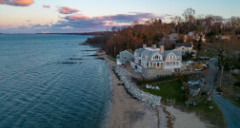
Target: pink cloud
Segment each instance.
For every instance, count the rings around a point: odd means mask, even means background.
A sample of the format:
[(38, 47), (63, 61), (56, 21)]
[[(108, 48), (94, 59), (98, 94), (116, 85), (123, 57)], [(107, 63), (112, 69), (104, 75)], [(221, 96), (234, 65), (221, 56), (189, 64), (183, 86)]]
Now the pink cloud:
[(104, 29), (109, 28), (113, 26), (120, 26), (118, 27), (125, 26), (129, 26), (134, 21), (146, 21), (152, 18), (157, 18), (157, 16), (151, 13), (136, 13), (134, 14), (121, 14), (111, 15), (99, 16), (91, 17), (83, 15), (71, 15), (64, 17), (65, 18), (60, 20), (55, 24), (53, 24), (53, 27), (58, 28), (71, 28), (78, 29), (76, 28), (86, 29), (90, 28), (95, 29)]
[(0, 4), (5, 4), (7, 2), (4, 0), (0, 0)]
[(16, 6), (28, 6), (34, 3), (34, 0), (0, 0), (0, 4), (4, 4)]
[(50, 8), (50, 5), (44, 5), (41, 7), (46, 8)]
[(0, 28), (0, 33), (3, 32), (15, 32), (13, 33), (20, 32), (34, 32), (36, 33), (45, 31), (54, 32), (74, 32), (99, 31), (103, 31), (109, 29), (114, 26), (121, 28), (122, 27), (130, 26), (133, 21), (139, 21), (143, 22), (148, 20), (152, 18), (161, 18), (161, 16), (157, 16), (151, 13), (134, 13), (128, 14), (130, 13), (126, 14), (120, 14), (110, 15), (96, 16), (92, 17), (84, 15), (76, 14), (64, 16), (59, 16), (59, 20), (55, 24), (55, 22), (44, 25), (38, 24), (29, 24), (32, 22), (28, 21), (26, 21), (30, 23), (28, 24), (29, 28), (27, 28), (24, 26), (19, 26), (15, 29), (10, 27), (7, 27), (7, 29)]
[(89, 20), (90, 18), (90, 17), (82, 15), (71, 15), (66, 18), (66, 19), (74, 21), (81, 20)]
[(71, 14), (79, 12), (79, 10), (78, 9), (74, 9), (64, 6), (62, 8), (61, 6), (58, 10), (59, 13), (64, 14)]

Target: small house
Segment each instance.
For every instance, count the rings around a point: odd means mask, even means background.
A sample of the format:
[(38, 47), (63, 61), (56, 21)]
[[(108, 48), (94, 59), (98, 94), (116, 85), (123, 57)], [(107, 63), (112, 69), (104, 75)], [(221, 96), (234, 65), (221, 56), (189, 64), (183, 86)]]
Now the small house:
[(188, 53), (192, 52), (196, 52), (197, 51), (193, 50), (193, 44), (191, 43), (176, 43), (175, 46), (175, 50), (180, 50), (183, 56), (184, 55), (186, 54), (184, 53), (190, 52)]
[(130, 49), (122, 51), (121, 51), (118, 56), (117, 59), (117, 65), (121, 65), (131, 61), (134, 57), (133, 55), (133, 51)]

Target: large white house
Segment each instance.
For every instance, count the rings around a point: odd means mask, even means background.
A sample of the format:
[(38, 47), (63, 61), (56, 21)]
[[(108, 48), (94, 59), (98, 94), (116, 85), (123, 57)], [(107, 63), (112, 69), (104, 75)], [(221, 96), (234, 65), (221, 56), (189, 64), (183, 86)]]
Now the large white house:
[(137, 49), (135, 50), (134, 55), (134, 61), (131, 62), (131, 65), (136, 71), (144, 73), (145, 76), (148, 77), (153, 77), (159, 75), (163, 75), (168, 74), (174, 72), (179, 72), (181, 68), (182, 57), (181, 52), (180, 50), (164, 50), (164, 45), (161, 45), (160, 48), (157, 48), (155, 44), (151, 47), (146, 47), (146, 45), (143, 45), (143, 48)]

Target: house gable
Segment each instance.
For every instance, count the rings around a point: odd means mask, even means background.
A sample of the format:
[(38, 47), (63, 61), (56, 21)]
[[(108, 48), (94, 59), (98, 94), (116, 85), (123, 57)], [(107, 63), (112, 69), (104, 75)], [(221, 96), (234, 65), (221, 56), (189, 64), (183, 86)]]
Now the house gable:
[(173, 52), (171, 52), (167, 54), (166, 59), (166, 60), (171, 61), (172, 60), (176, 60), (177, 58), (176, 54)]
[(154, 53), (156, 54), (152, 55), (151, 60), (163, 60), (163, 56), (158, 53)]

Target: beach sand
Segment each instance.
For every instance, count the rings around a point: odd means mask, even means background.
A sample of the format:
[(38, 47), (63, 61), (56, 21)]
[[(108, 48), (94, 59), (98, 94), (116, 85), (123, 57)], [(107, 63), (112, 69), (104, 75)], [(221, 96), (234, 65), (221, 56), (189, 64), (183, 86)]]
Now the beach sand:
[(202, 121), (193, 113), (189, 113), (183, 112), (179, 110), (172, 107), (166, 107), (166, 110), (170, 112), (174, 119), (173, 126), (175, 128), (203, 128), (212, 127), (211, 125), (206, 123)]
[(171, 122), (174, 123), (169, 127), (178, 128), (204, 128), (209, 127), (209, 125), (202, 121), (193, 113), (189, 113), (183, 112), (175, 108), (162, 105), (157, 108), (152, 108), (151, 106), (141, 102), (136, 99), (135, 99), (128, 94), (125, 89), (123, 85), (118, 85), (119, 81), (112, 69), (112, 66), (115, 65), (115, 62), (111, 60), (105, 55), (104, 55), (100, 57), (104, 59), (108, 62), (108, 63), (112, 80), (112, 103), (111, 112), (109, 116), (108, 127), (109, 128), (163, 128), (167, 127), (168, 120), (167, 116), (169, 116), (170, 115), (163, 111), (163, 108), (169, 112), (172, 120)]
[(111, 60), (110, 60), (105, 56), (103, 56), (106, 61), (107, 61), (109, 66), (112, 79), (112, 104), (111, 113), (109, 117), (108, 128), (157, 128), (158, 126), (158, 121), (157, 112), (150, 107), (150, 106), (138, 101), (138, 100), (133, 98), (127, 93), (123, 85), (120, 86), (118, 85), (119, 81), (118, 79), (112, 70), (112, 66), (116, 63)]

